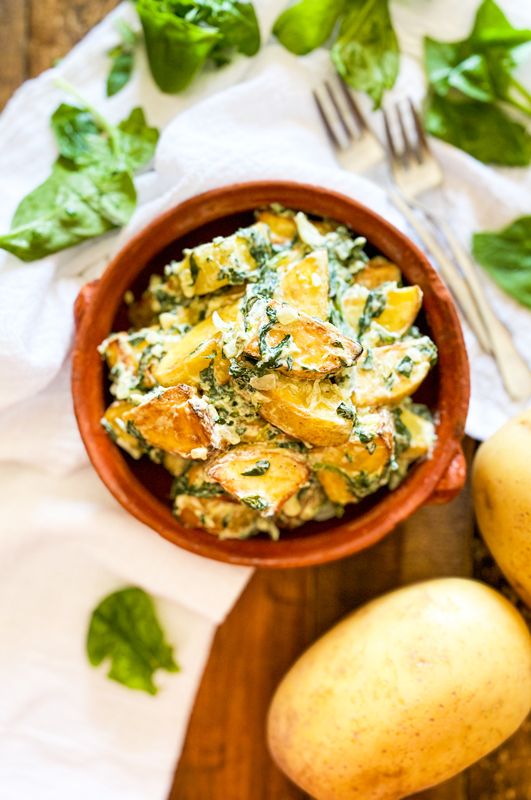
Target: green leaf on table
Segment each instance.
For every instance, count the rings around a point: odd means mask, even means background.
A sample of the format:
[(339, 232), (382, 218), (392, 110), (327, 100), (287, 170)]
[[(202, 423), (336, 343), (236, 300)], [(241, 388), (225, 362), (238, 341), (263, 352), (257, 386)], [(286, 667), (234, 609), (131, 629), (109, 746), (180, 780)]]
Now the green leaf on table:
[(209, 59), (218, 66), (228, 63), (235, 51), (251, 57), (260, 48), (260, 32), (253, 4), (244, 0), (167, 0), (137, 0), (137, 9), (142, 25), (150, 70), (159, 88), (165, 93), (176, 93), (185, 89)]
[(145, 691), (153, 695), (159, 691), (152, 678), (157, 669), (163, 669), (169, 672), (176, 672), (180, 669), (173, 656), (173, 648), (167, 642), (163, 631), (158, 620), (152, 599), (142, 589), (131, 587), (114, 592), (102, 600), (92, 613), (86, 641), (87, 654), (91, 664), (96, 667), (108, 658), (111, 662), (108, 677), (130, 688)]
[(523, 125), (513, 120), (497, 106), (472, 100), (457, 103), (430, 91), (426, 101), (424, 116), (426, 130), (433, 135), (463, 150), (484, 163), (503, 166), (527, 166), (531, 161), (531, 136)]
[(144, 112), (139, 106), (131, 111), (130, 115), (117, 125), (117, 139), (121, 151), (121, 155), (130, 170), (136, 171), (146, 166), (152, 159), (154, 155), (159, 136), (158, 130), (148, 125)]
[(142, 110), (137, 108), (117, 126), (110, 124), (95, 110), (87, 106), (81, 107), (62, 103), (52, 115), (51, 123), (60, 155), (52, 168), (50, 176), (23, 199), (14, 214), (9, 232), (0, 237), (0, 248), (5, 249), (24, 261), (33, 261), (100, 235), (127, 223), (136, 206), (136, 193), (133, 181), (133, 172), (146, 165), (153, 156), (158, 137), (158, 131), (148, 126)]
[(134, 31), (124, 20), (119, 20), (116, 26), (121, 38), (121, 42), (109, 50), (107, 54), (111, 60), (111, 67), (107, 77), (106, 88), (106, 93), (108, 97), (114, 96), (128, 83), (133, 73), (135, 56), (135, 49), (139, 39), (139, 34)]
[(355, 89), (366, 92), (373, 100), (375, 109), (380, 106), (385, 91), (393, 87), (397, 77), (399, 68), (399, 48), (389, 11), (388, 0), (350, 0), (347, 12), (341, 22), (338, 38), (331, 50), (331, 56), (338, 72), (349, 85)]
[(135, 208), (136, 192), (130, 173), (126, 171), (109, 172), (93, 166), (74, 171), (66, 161), (59, 160), (54, 166), (49, 177), (21, 201), (14, 215), (9, 233), (0, 236), (0, 248), (5, 249), (24, 261), (33, 261), (103, 234), (115, 227), (124, 225), (129, 219)]
[(273, 33), (284, 47), (296, 55), (303, 55), (308, 53), (325, 43), (331, 35), (338, 20), (345, 7), (346, 0), (300, 0), (296, 4), (284, 10), (274, 22)]
[[(510, 104), (531, 116), (531, 93), (514, 77), (513, 72), (528, 50), (527, 46), (531, 41), (531, 30), (514, 28), (493, 0), (483, 0), (477, 12), (473, 27), (467, 39), (451, 42), (444, 42), (429, 38), (424, 39), (426, 72), (430, 89), (426, 120), (427, 128), (436, 136), (441, 129), (454, 129), (452, 138), (440, 136), (487, 163), (514, 165), (524, 165), (528, 163), (525, 131), (504, 114), (500, 106), (501, 102)], [(504, 152), (496, 154), (497, 147), (517, 139), (515, 155)], [(471, 137), (472, 111), (478, 115), (477, 131)], [(455, 119), (461, 114), (466, 131), (460, 134)], [(497, 124), (509, 126), (509, 131), (496, 134), (494, 129)], [(472, 147), (465, 146), (457, 141), (469, 142), (474, 139)], [(495, 132), (491, 142), (485, 140)]]
[(531, 308), (531, 216), (525, 216), (518, 219), (502, 230), (495, 232), (481, 232), (473, 235), (472, 249), (474, 257), (496, 282), (505, 291), (523, 305)]

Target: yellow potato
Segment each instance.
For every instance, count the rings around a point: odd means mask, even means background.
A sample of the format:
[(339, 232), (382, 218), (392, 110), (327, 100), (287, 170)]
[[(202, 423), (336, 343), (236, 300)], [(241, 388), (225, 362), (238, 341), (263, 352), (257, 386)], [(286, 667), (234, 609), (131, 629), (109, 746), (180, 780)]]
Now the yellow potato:
[(258, 511), (264, 516), (270, 516), (276, 513), (290, 497), (294, 495), (308, 481), (310, 470), (304, 457), (294, 451), (265, 444), (239, 445), (226, 453), (214, 459), (206, 471), (208, 478), (219, 483), (226, 491), (250, 507)]
[(473, 466), (473, 493), (476, 516), (482, 536), (504, 574), (524, 601), (531, 607), (531, 410), (527, 410), (506, 424), (479, 448)]
[(139, 433), (149, 445), (175, 455), (179, 455), (185, 458), (206, 459), (209, 449), (221, 446), (215, 427), (215, 414), (207, 402), (196, 395), (189, 386), (180, 385), (168, 389), (161, 394), (154, 396), (126, 413), (124, 419), (131, 422)]
[(384, 283), (390, 282), (401, 283), (401, 272), (397, 265), (380, 256), (378, 256), (369, 260), (366, 266), (354, 274), (354, 281), (370, 289), (372, 289)]
[(252, 251), (252, 240), (258, 241), (261, 246), (266, 246), (269, 241), (267, 227), (260, 222), (250, 228), (237, 232), (231, 236), (214, 240), (196, 247), (189, 251), (185, 251), (185, 256), (177, 271), (183, 292), (186, 297), (199, 296), (214, 292), (225, 286), (244, 283), (256, 269), (257, 264)]
[(288, 244), (297, 236), (297, 228), (293, 216), (288, 216), (275, 213), (270, 210), (265, 209), (256, 212), (256, 220), (263, 223), (269, 227), (271, 234), (271, 241), (276, 244)]
[(135, 406), (129, 401), (119, 400), (114, 402), (107, 408), (101, 421), (102, 425), (114, 441), (131, 456), (136, 459), (140, 458), (143, 452), (138, 439), (128, 432), (124, 415), (131, 410)]
[(216, 325), (217, 315), (222, 322), (234, 322), (238, 316), (239, 303), (234, 303), (221, 308), (213, 315), (199, 323), (182, 336), (178, 336), (172, 341), (166, 345), (167, 351), (161, 360), (151, 369), (155, 378), (161, 385), (166, 387), (175, 385), (180, 383), (195, 386), (199, 384), (201, 372), (209, 367), (213, 358), (217, 357), (218, 361), (221, 357), (221, 328)]
[(291, 381), (278, 375), (276, 386), (272, 389), (260, 393), (266, 398), (259, 409), (259, 415), (289, 435), (317, 446), (340, 445), (348, 441), (353, 427), (353, 419), (337, 413), (345, 398), (338, 387), (325, 381)]
[(398, 342), (392, 345), (373, 348), (367, 360), (354, 367), (354, 389), (351, 399), (355, 406), (373, 406), (398, 403), (415, 392), (427, 375), (436, 358), (436, 347), (428, 337), (421, 337), (417, 339), (410, 339)]
[(386, 470), (393, 453), (393, 428), (389, 413), (385, 410), (370, 414), (358, 415), (357, 424), (349, 442), (339, 447), (314, 448), (310, 451), (309, 459), (328, 498), (335, 503), (344, 504), (355, 502), (373, 491), (385, 480)]
[[(352, 328), (361, 335), (374, 322), (386, 331), (400, 337), (406, 333), (413, 324), (422, 304), (422, 290), (417, 285), (399, 288), (391, 284), (378, 290), (378, 295), (372, 294), (365, 286), (356, 284), (345, 292), (341, 301), (343, 312), (347, 321)], [(367, 318), (367, 301), (372, 302), (373, 306)], [(365, 320), (364, 324), (365, 330), (360, 328), (361, 319)]]
[(199, 497), (182, 494), (175, 497), (174, 512), (177, 518), (184, 526), (189, 527), (201, 528), (222, 539), (229, 538), (241, 539), (258, 532), (257, 525), (258, 515), (255, 511), (228, 498), (210, 497)]
[(328, 297), (329, 287), (328, 254), (325, 249), (315, 251), (304, 258), (293, 263), (279, 264), (280, 281), (277, 296), (289, 304), (311, 316), (324, 320), (328, 319), (329, 307)]
[(359, 343), (341, 333), (335, 326), (304, 314), (288, 304), (271, 301), (264, 308), (263, 313), (253, 319), (253, 333), (244, 348), (245, 354), (263, 362), (271, 362), (270, 367), (295, 378), (308, 379), (318, 378), (335, 373), (346, 367), (351, 367), (362, 352), (362, 348)]
[(316, 800), (399, 800), (452, 777), (501, 744), (524, 720), (531, 707), (531, 638), (523, 619), (507, 600), (486, 586), (470, 580), (448, 577), (403, 588), (370, 602), (334, 627), (299, 658), (278, 687), (268, 714), (268, 744), (275, 760), (293, 781)]

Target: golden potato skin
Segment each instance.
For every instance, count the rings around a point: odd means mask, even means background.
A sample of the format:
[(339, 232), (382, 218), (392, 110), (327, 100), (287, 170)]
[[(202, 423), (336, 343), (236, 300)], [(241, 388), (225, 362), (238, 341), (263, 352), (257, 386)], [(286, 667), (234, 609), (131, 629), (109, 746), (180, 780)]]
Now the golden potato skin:
[(513, 606), (493, 589), (468, 579), (446, 578), (416, 584), (382, 596), (357, 610), (322, 637), (296, 662), (278, 687), (268, 714), (268, 743), (274, 759), (289, 777), (316, 800), (399, 800), (450, 778), (499, 745), (523, 722), (531, 706), (531, 638), (525, 623)]
[(506, 424), (479, 448), (473, 466), (473, 495), (476, 517), (483, 537), (499, 566), (520, 596), (531, 608), (531, 408)]
[[(310, 470), (305, 458), (298, 453), (270, 445), (256, 444), (236, 446), (228, 452), (214, 459), (207, 469), (208, 478), (217, 482), (230, 494), (243, 502), (250, 497), (260, 497), (266, 505), (261, 513), (265, 516), (269, 516), (279, 511), (286, 501), (296, 493), (309, 480)], [(265, 471), (257, 470), (262, 474), (248, 474), (256, 471), (257, 465), (268, 465)]]
[(151, 446), (184, 458), (201, 457), (195, 454), (195, 450), (204, 450), (203, 458), (206, 458), (207, 450), (216, 445), (214, 434), (214, 420), (210, 412), (208, 404), (194, 393), (190, 387), (183, 385), (178, 385), (147, 401), (129, 411), (124, 415), (124, 419), (133, 423), (138, 431)]

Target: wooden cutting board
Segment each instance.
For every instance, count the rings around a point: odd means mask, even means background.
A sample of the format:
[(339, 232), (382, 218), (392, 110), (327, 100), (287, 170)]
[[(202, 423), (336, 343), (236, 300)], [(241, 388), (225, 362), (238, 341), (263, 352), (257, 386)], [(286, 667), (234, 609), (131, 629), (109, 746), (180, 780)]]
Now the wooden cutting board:
[[(473, 558), (480, 546), (474, 536), (473, 512), (469, 487), (450, 505), (425, 507), (377, 546), (364, 553), (338, 563), (303, 570), (257, 572), (223, 626), (219, 629), (197, 698), (184, 750), (175, 777), (169, 800), (300, 800), (307, 797), (279, 773), (268, 756), (264, 734), (264, 723), (269, 702), (277, 682), (301, 652), (339, 618), (367, 600), (392, 588), (425, 578), (450, 575), (473, 575), (500, 586), (499, 574), (488, 557)], [(0, 109), (21, 82), (47, 68), (67, 52), (102, 17), (119, 3), (115, 0), (0, 0), (0, 50), (3, 59), (0, 74)], [(416, 796), (417, 800), (531, 800), (531, 725), (529, 721), (510, 741), (463, 774), (445, 784)], [(470, 461), (475, 445), (470, 439), (465, 446)]]

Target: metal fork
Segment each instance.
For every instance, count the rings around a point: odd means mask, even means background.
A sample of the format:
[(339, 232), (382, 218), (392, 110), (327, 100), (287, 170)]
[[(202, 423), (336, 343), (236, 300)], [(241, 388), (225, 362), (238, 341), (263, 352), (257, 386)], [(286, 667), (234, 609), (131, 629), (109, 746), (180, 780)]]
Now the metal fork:
[[(353, 96), (341, 79), (337, 78), (332, 86), (331, 81), (325, 81), (320, 91), (313, 92), (318, 111), (331, 143), (335, 149), (342, 164), (353, 171), (363, 171), (384, 158), (385, 152), (369, 125)], [(475, 333), (483, 349), (490, 353), (490, 342), (482, 321), (477, 311), (469, 290), (454, 264), (446, 255), (426, 225), (419, 220), (398, 194), (394, 193), (392, 198), (398, 208), (408, 220), (427, 249), (439, 263), (442, 274), (460, 305), (472, 329)], [(423, 168), (434, 173), (437, 165), (431, 162)], [(405, 154), (400, 156), (393, 150), (397, 157), (405, 162)], [(407, 174), (404, 169), (403, 177), (407, 182)], [(434, 174), (429, 176), (433, 180)]]
[(354, 171), (359, 171), (370, 168), (384, 159), (385, 151), (381, 144), (369, 126), (362, 112), (350, 91), (345, 84), (338, 76), (333, 79), (325, 80), (320, 90), (314, 90), (313, 94), (318, 111), (329, 138), (338, 155), (343, 166)]
[[(445, 203), (444, 178), (441, 168), (430, 149), (418, 114), (412, 102), (409, 98), (404, 102), (395, 103), (393, 111), (394, 121), (389, 110), (384, 110), (384, 123), (388, 154), (394, 181), (398, 190), (390, 193), (391, 199), (408, 220), (421, 240), (438, 261), (442, 273), (484, 349), (492, 352), (508, 394), (515, 400), (523, 400), (531, 395), (531, 371), (515, 347), (509, 332), (494, 313), (485, 295), (475, 264), (446, 221), (443, 213), (435, 214), (432, 202), (429, 207), (420, 198), (430, 191), (437, 190), (438, 195)], [(449, 246), (455, 261), (465, 277), (465, 282), (436, 239), (411, 209), (411, 205), (421, 210), (443, 235)]]

